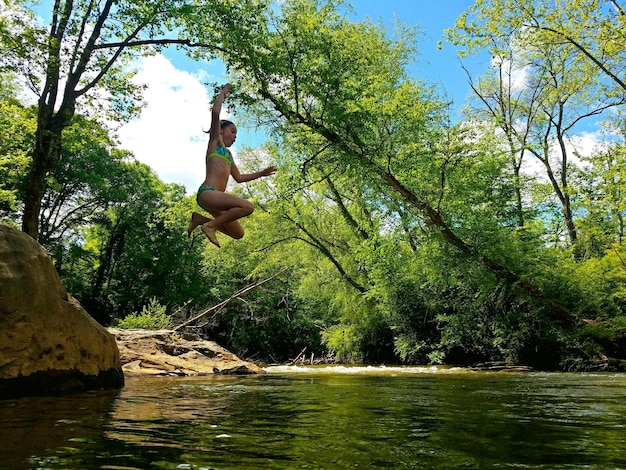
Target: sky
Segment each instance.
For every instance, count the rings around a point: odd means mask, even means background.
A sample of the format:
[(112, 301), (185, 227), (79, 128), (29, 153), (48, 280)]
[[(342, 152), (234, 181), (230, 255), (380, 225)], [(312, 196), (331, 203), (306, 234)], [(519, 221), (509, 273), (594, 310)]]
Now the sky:
[[(204, 178), (204, 159), (207, 137), (202, 131), (209, 128), (212, 92), (202, 83), (209, 82), (225, 83), (224, 68), (219, 62), (200, 64), (189, 61), (181, 53), (171, 52), (143, 59), (137, 64), (140, 71), (136, 79), (148, 85), (144, 95), (147, 104), (139, 118), (121, 127), (118, 134), (122, 148), (132, 151), (137, 159), (153, 168), (163, 182), (184, 185), (188, 194), (193, 194)], [(419, 27), (423, 34), (418, 41), (419, 56), (415, 60), (414, 77), (435, 85), (440, 92), (457, 104), (461, 104), (469, 91), (467, 75), (461, 68), (454, 45), (444, 44), (443, 50), (437, 49), (437, 43), (443, 39), (443, 30), (452, 26), (456, 18), (475, 2), (471, 0), (352, 0), (356, 21), (368, 17), (373, 21), (380, 20), (391, 28), (397, 20), (406, 25)], [(237, 122), (238, 128), (237, 142), (232, 148), (235, 159), (241, 147), (253, 147), (262, 143), (259, 135), (243, 123)], [(479, 73), (489, 65), (476, 59), (472, 62), (463, 61)]]

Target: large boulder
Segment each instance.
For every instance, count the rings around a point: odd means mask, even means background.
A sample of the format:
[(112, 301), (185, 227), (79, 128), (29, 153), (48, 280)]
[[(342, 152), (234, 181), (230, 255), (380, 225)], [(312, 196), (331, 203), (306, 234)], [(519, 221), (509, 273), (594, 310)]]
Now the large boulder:
[(244, 361), (232, 353), (212, 341), (204, 340), (197, 335), (169, 330), (111, 329), (109, 330), (116, 338), (120, 351), (123, 370), (127, 376), (136, 375), (147, 376), (164, 375), (191, 376), (217, 374), (258, 374), (266, 372), (253, 363)]
[(0, 223), (0, 398), (15, 396), (65, 393), (94, 389), (123, 387), (124, 381), (119, 352), (115, 339), (106, 329), (93, 320), (74, 298), (65, 289), (47, 253), (36, 241), (24, 233)]

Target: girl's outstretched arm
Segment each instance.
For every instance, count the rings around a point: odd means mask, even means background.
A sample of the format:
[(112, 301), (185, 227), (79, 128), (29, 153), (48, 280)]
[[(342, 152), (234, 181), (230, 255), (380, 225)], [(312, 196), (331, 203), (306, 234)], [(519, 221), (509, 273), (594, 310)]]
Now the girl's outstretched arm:
[(269, 176), (275, 173), (277, 169), (275, 166), (271, 166), (264, 169), (260, 171), (248, 174), (241, 174), (238, 169), (234, 162), (231, 168), (231, 175), (236, 182), (241, 183), (251, 181), (265, 176)]

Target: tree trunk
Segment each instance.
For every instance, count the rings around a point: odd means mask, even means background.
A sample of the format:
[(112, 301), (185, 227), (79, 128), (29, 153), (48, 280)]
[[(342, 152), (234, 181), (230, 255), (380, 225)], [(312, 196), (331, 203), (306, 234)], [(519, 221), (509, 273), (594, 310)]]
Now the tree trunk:
[(61, 144), (61, 131), (51, 129), (52, 126), (45, 122), (46, 118), (41, 116), (40, 111), (38, 127), (35, 135), (36, 141), (32, 154), (32, 163), (27, 178), (27, 183), (24, 202), (24, 212), (22, 218), (22, 230), (36, 240), (38, 239), (39, 225), (39, 218), (41, 210), (41, 204), (46, 188), (46, 177), (56, 161), (58, 160)]
[(22, 230), (37, 241), (39, 233), (39, 226), (42, 200), (46, 189), (46, 178), (49, 172), (59, 160), (61, 153), (63, 129), (69, 124), (74, 115), (76, 96), (66, 90), (68, 94), (57, 112), (54, 113), (53, 104), (49, 104), (47, 95), (42, 96), (39, 101), (37, 129), (35, 135), (35, 144), (32, 154), (32, 162), (27, 178), (24, 212), (22, 218)]

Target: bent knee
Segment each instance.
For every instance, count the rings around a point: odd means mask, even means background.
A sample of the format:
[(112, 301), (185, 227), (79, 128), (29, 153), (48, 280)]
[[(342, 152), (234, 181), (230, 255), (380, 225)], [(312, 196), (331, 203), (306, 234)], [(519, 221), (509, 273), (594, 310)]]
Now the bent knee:
[(250, 215), (254, 212), (254, 208), (253, 204), (246, 200), (244, 204), (242, 204), (242, 208), (245, 212), (247, 217), (248, 216)]

